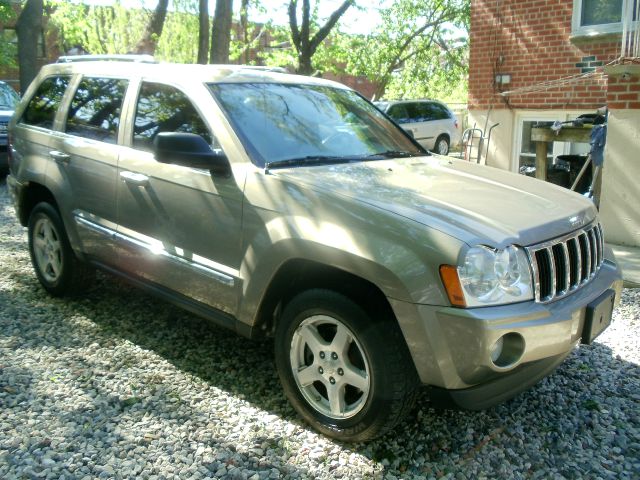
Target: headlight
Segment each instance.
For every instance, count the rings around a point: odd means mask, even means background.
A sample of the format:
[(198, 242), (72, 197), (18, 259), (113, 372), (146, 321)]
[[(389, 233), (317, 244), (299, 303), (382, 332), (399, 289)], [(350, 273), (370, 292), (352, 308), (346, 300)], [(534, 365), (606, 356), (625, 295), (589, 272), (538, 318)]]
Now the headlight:
[[(481, 246), (470, 248), (466, 254), (462, 265), (457, 267), (457, 275), (461, 292), (464, 297), (464, 303), (467, 307), (506, 304), (533, 299), (532, 277), (527, 255), (523, 249), (513, 246), (500, 250), (496, 250)], [(449, 294), (450, 287), (445, 280), (445, 285)]]

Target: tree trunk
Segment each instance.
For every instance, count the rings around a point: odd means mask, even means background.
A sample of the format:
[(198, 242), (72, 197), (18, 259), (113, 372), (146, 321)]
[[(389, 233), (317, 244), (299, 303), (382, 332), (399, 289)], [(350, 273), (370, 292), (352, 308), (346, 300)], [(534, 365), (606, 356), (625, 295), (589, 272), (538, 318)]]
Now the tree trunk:
[(241, 57), (241, 64), (249, 64), (249, 43), (248, 18), (249, 0), (241, 0), (240, 19), (241, 39), (243, 43), (243, 51)]
[(232, 9), (233, 0), (216, 0), (216, 5), (212, 28), (211, 37), (210, 64), (225, 64), (229, 63), (230, 36), (231, 31)]
[(311, 14), (310, 0), (302, 0), (302, 24), (298, 27), (297, 12), (298, 0), (291, 0), (288, 7), (289, 23), (293, 44), (298, 54), (298, 64), (297, 73), (310, 76), (313, 72), (312, 58), (318, 47), (326, 38), (339, 19), (353, 3), (354, 0), (345, 0), (330, 16), (326, 23), (311, 38), (310, 29)]
[(199, 33), (197, 63), (202, 64), (207, 64), (209, 49), (209, 25), (208, 0), (199, 0)]
[(18, 59), (20, 83), (21, 92), (24, 93), (37, 74), (38, 70), (37, 59), (37, 53), (38, 43), (42, 30), (43, 0), (27, 0), (27, 1), (16, 23), (16, 29), (18, 40)]
[(153, 55), (157, 46), (158, 41), (162, 33), (167, 12), (168, 4), (169, 0), (158, 0), (158, 3), (154, 12), (148, 24), (144, 35), (134, 49), (134, 53), (141, 54), (148, 54)]

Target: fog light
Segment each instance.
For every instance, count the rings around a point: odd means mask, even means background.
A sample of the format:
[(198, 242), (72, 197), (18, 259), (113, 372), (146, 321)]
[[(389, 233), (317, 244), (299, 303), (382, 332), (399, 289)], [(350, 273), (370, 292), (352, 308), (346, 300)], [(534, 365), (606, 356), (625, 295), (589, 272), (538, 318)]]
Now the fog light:
[(491, 359), (494, 365), (502, 353), (504, 344), (504, 337), (500, 337), (493, 345), (491, 348)]
[(493, 364), (500, 369), (507, 369), (515, 367), (522, 357), (525, 349), (525, 342), (523, 337), (519, 334), (514, 332), (510, 332), (499, 338), (490, 348), (490, 357)]

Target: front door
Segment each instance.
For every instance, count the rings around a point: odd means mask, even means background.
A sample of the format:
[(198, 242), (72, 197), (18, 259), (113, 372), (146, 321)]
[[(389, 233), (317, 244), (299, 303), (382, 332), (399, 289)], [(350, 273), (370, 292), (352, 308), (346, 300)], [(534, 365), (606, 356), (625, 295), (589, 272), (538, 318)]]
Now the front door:
[(212, 175), (210, 171), (156, 162), (152, 152), (152, 141), (159, 132), (186, 132), (201, 135), (215, 150), (220, 148), (215, 137), (185, 93), (174, 87), (160, 83), (142, 82), (135, 108), (129, 147), (125, 147), (119, 159), (118, 172), (118, 237), (121, 247), (118, 259), (119, 267), (132, 275), (226, 312), (235, 313), (239, 280), (240, 251), (241, 247), (242, 179)]

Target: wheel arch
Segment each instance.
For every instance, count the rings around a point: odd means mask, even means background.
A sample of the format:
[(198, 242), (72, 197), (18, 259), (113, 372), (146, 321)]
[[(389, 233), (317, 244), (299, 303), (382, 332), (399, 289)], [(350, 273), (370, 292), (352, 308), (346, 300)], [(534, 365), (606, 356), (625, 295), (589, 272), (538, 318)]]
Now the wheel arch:
[(253, 330), (256, 335), (271, 335), (275, 329), (280, 314), (284, 305), (298, 294), (306, 290), (315, 288), (331, 290), (343, 294), (363, 307), (368, 313), (374, 317), (385, 315), (397, 322), (395, 315), (384, 293), (377, 285), (362, 277), (342, 269), (303, 258), (297, 258), (288, 260), (281, 265), (272, 278), (261, 300), (254, 319)]
[(27, 226), (31, 213), (36, 205), (41, 202), (46, 202), (50, 204), (59, 211), (58, 204), (52, 192), (45, 186), (36, 182), (31, 182), (25, 186), (20, 193), (18, 214), (18, 218), (22, 226)]

